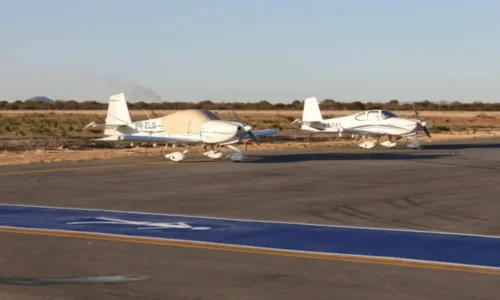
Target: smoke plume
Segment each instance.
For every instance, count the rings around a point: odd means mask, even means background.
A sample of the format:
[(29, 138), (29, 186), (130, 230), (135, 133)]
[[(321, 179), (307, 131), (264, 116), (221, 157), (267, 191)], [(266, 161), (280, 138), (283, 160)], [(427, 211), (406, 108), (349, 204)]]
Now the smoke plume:
[(137, 102), (141, 101), (148, 102), (161, 102), (161, 96), (153, 89), (145, 86), (136, 82), (131, 81), (119, 78), (111, 78), (108, 82), (109, 86), (113, 93), (118, 93), (123, 92), (128, 102)]

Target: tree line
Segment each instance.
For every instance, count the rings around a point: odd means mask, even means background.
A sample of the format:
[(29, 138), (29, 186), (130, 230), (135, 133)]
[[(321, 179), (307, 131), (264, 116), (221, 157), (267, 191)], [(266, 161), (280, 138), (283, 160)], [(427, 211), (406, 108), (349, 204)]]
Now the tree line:
[[(348, 102), (342, 102), (331, 99), (325, 99), (320, 102), (320, 106), (322, 110), (358, 110), (383, 109), (405, 111), (413, 110), (440, 111), (500, 111), (500, 103), (485, 103), (481, 102), (463, 103), (457, 101), (449, 102), (442, 101), (438, 103), (427, 101), (420, 101), (412, 103), (401, 103), (397, 100), (391, 100), (385, 103), (364, 102), (360, 101)], [(182, 102), (155, 102), (151, 103), (143, 102), (128, 103), (129, 110), (171, 110), (194, 109), (221, 110), (302, 110), (304, 101), (296, 100), (289, 104), (280, 103), (273, 104), (265, 100), (254, 102), (240, 103), (242, 102), (215, 102), (208, 100), (196, 103)], [(79, 102), (72, 100), (56, 100), (49, 103), (32, 101), (28, 100), (24, 101), (19, 100), (14, 102), (0, 101), (0, 110), (106, 110), (108, 104), (95, 101), (87, 101)]]

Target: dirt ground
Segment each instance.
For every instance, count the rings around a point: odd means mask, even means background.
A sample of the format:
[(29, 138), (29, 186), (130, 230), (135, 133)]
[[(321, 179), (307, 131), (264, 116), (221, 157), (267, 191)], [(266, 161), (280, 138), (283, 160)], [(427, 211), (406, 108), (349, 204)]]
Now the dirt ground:
[[(84, 126), (92, 121), (100, 122), (105, 116), (106, 111), (0, 111), (0, 165), (82, 160), (92, 160), (117, 157), (145, 156), (145, 147), (130, 148), (118, 145), (93, 145), (88, 140), (101, 137), (103, 133), (81, 130)], [(355, 144), (359, 142), (349, 138), (340, 138), (333, 134), (319, 134), (312, 136), (308, 133), (299, 130), (297, 125), (289, 124), (295, 119), (300, 117), (302, 111), (240, 111), (239, 115), (244, 121), (252, 125), (255, 129), (270, 128), (278, 128), (280, 133), (273, 137), (261, 138), (261, 146), (249, 145), (247, 150), (319, 147), (335, 147), (340, 145)], [(500, 112), (432, 112), (422, 111), (419, 116), (434, 128), (431, 129), (432, 136), (430, 140), (424, 135), (418, 138), (424, 143), (440, 140), (463, 138), (486, 137), (500, 135)], [(136, 120), (147, 119), (153, 112), (137, 111), (131, 111), (132, 118)], [(324, 111), (322, 115), (326, 118), (344, 115), (355, 112)], [(215, 111), (223, 119), (234, 120), (231, 111)], [(147, 149), (146, 155), (160, 155), (161, 147)], [(174, 111), (154, 111), (154, 117), (168, 114)], [(413, 112), (396, 112), (403, 117), (414, 117)], [(202, 153), (202, 147), (190, 149), (190, 153)], [(178, 151), (184, 148), (167, 148), (167, 152)], [(236, 145), (238, 149), (245, 150), (244, 145)], [(224, 152), (230, 152), (232, 149), (220, 149)]]
[[(147, 155), (149, 156), (154, 155), (161, 156), (162, 147), (155, 147), (157, 148), (136, 147), (113, 149), (73, 149), (62, 146), (57, 149), (39, 149), (23, 151), (4, 151), (0, 152), (0, 165), (42, 163), (46, 163), (62, 161), (75, 161), (92, 160), (123, 157), (134, 157)], [(326, 147), (334, 147), (342, 145), (354, 145), (359, 142), (352, 139), (337, 140), (330, 138), (317, 138), (316, 140), (306, 141), (308, 140), (269, 142), (262, 140), (260, 146), (249, 144), (246, 150), (286, 149), (295, 148)], [(444, 133), (432, 135), (432, 139), (425, 137), (420, 137), (419, 140), (423, 143), (428, 143), (433, 141), (444, 140), (500, 136), (500, 131), (493, 131), (489, 132), (471, 134), (466, 132), (456, 133)], [(202, 147), (196, 147), (191, 149), (189, 153), (203, 153)], [(165, 153), (183, 150), (186, 148), (170, 148), (164, 149)], [(244, 150), (245, 146), (243, 144), (237, 145), (237, 149)], [(220, 150), (226, 153), (234, 151), (226, 148)]]

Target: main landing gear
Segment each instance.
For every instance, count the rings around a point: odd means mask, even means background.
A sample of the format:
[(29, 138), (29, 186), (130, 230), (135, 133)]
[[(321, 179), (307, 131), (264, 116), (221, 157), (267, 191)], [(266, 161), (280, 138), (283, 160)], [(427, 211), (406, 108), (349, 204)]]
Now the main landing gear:
[[(403, 137), (396, 137), (394, 142), (392, 136), (389, 136), (387, 141), (381, 142), (380, 141), (380, 136), (375, 139), (371, 141), (365, 141), (358, 144), (359, 147), (367, 149), (372, 149), (378, 145), (379, 144), (385, 147), (389, 148), (393, 148), (397, 145), (396, 141), (401, 139)], [(411, 137), (406, 137), (407, 141), (406, 147), (410, 148), (415, 149), (420, 147), (420, 142), (417, 140)]]
[[(214, 145), (210, 145), (211, 149), (207, 151), (207, 145), (204, 145), (203, 148), (204, 152), (203, 154), (211, 159), (216, 160), (222, 159), (223, 156), (223, 152), (217, 149)], [(166, 154), (165, 158), (169, 159), (175, 162), (181, 162), (188, 158), (189, 147), (182, 152), (174, 152)], [(238, 162), (244, 159), (244, 155), (240, 150), (233, 146), (227, 144), (227, 147), (232, 149), (236, 152), (232, 152), (226, 155), (226, 158), (234, 162)]]
[[(227, 159), (232, 161), (237, 162), (241, 161), (244, 157), (243, 152), (231, 145), (227, 145), (227, 147), (232, 149), (236, 152), (232, 152), (226, 155)], [(204, 145), (204, 151), (205, 151), (204, 155), (214, 160), (216, 160), (221, 159), (223, 155), (222, 151), (214, 149), (215, 147), (212, 145), (210, 145), (211, 150), (207, 151), (206, 150), (206, 145)]]

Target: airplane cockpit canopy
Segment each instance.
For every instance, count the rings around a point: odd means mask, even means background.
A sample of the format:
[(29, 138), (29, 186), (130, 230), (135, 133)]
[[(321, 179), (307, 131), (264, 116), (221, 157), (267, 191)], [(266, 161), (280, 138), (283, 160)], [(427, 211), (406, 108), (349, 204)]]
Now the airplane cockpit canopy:
[(360, 113), (355, 116), (355, 119), (359, 121), (380, 121), (381, 119), (386, 120), (384, 119), (395, 118), (393, 117), (398, 118), (399, 116), (393, 112), (388, 110), (368, 110), (370, 111), (365, 111)]
[(221, 120), (221, 118), (217, 115), (211, 111), (207, 110), (200, 110), (202, 109), (198, 110), (198, 112), (203, 114), (211, 120)]
[(393, 112), (388, 110), (382, 110), (381, 113), (383, 119), (387, 119), (395, 117), (398, 118), (399, 116)]

